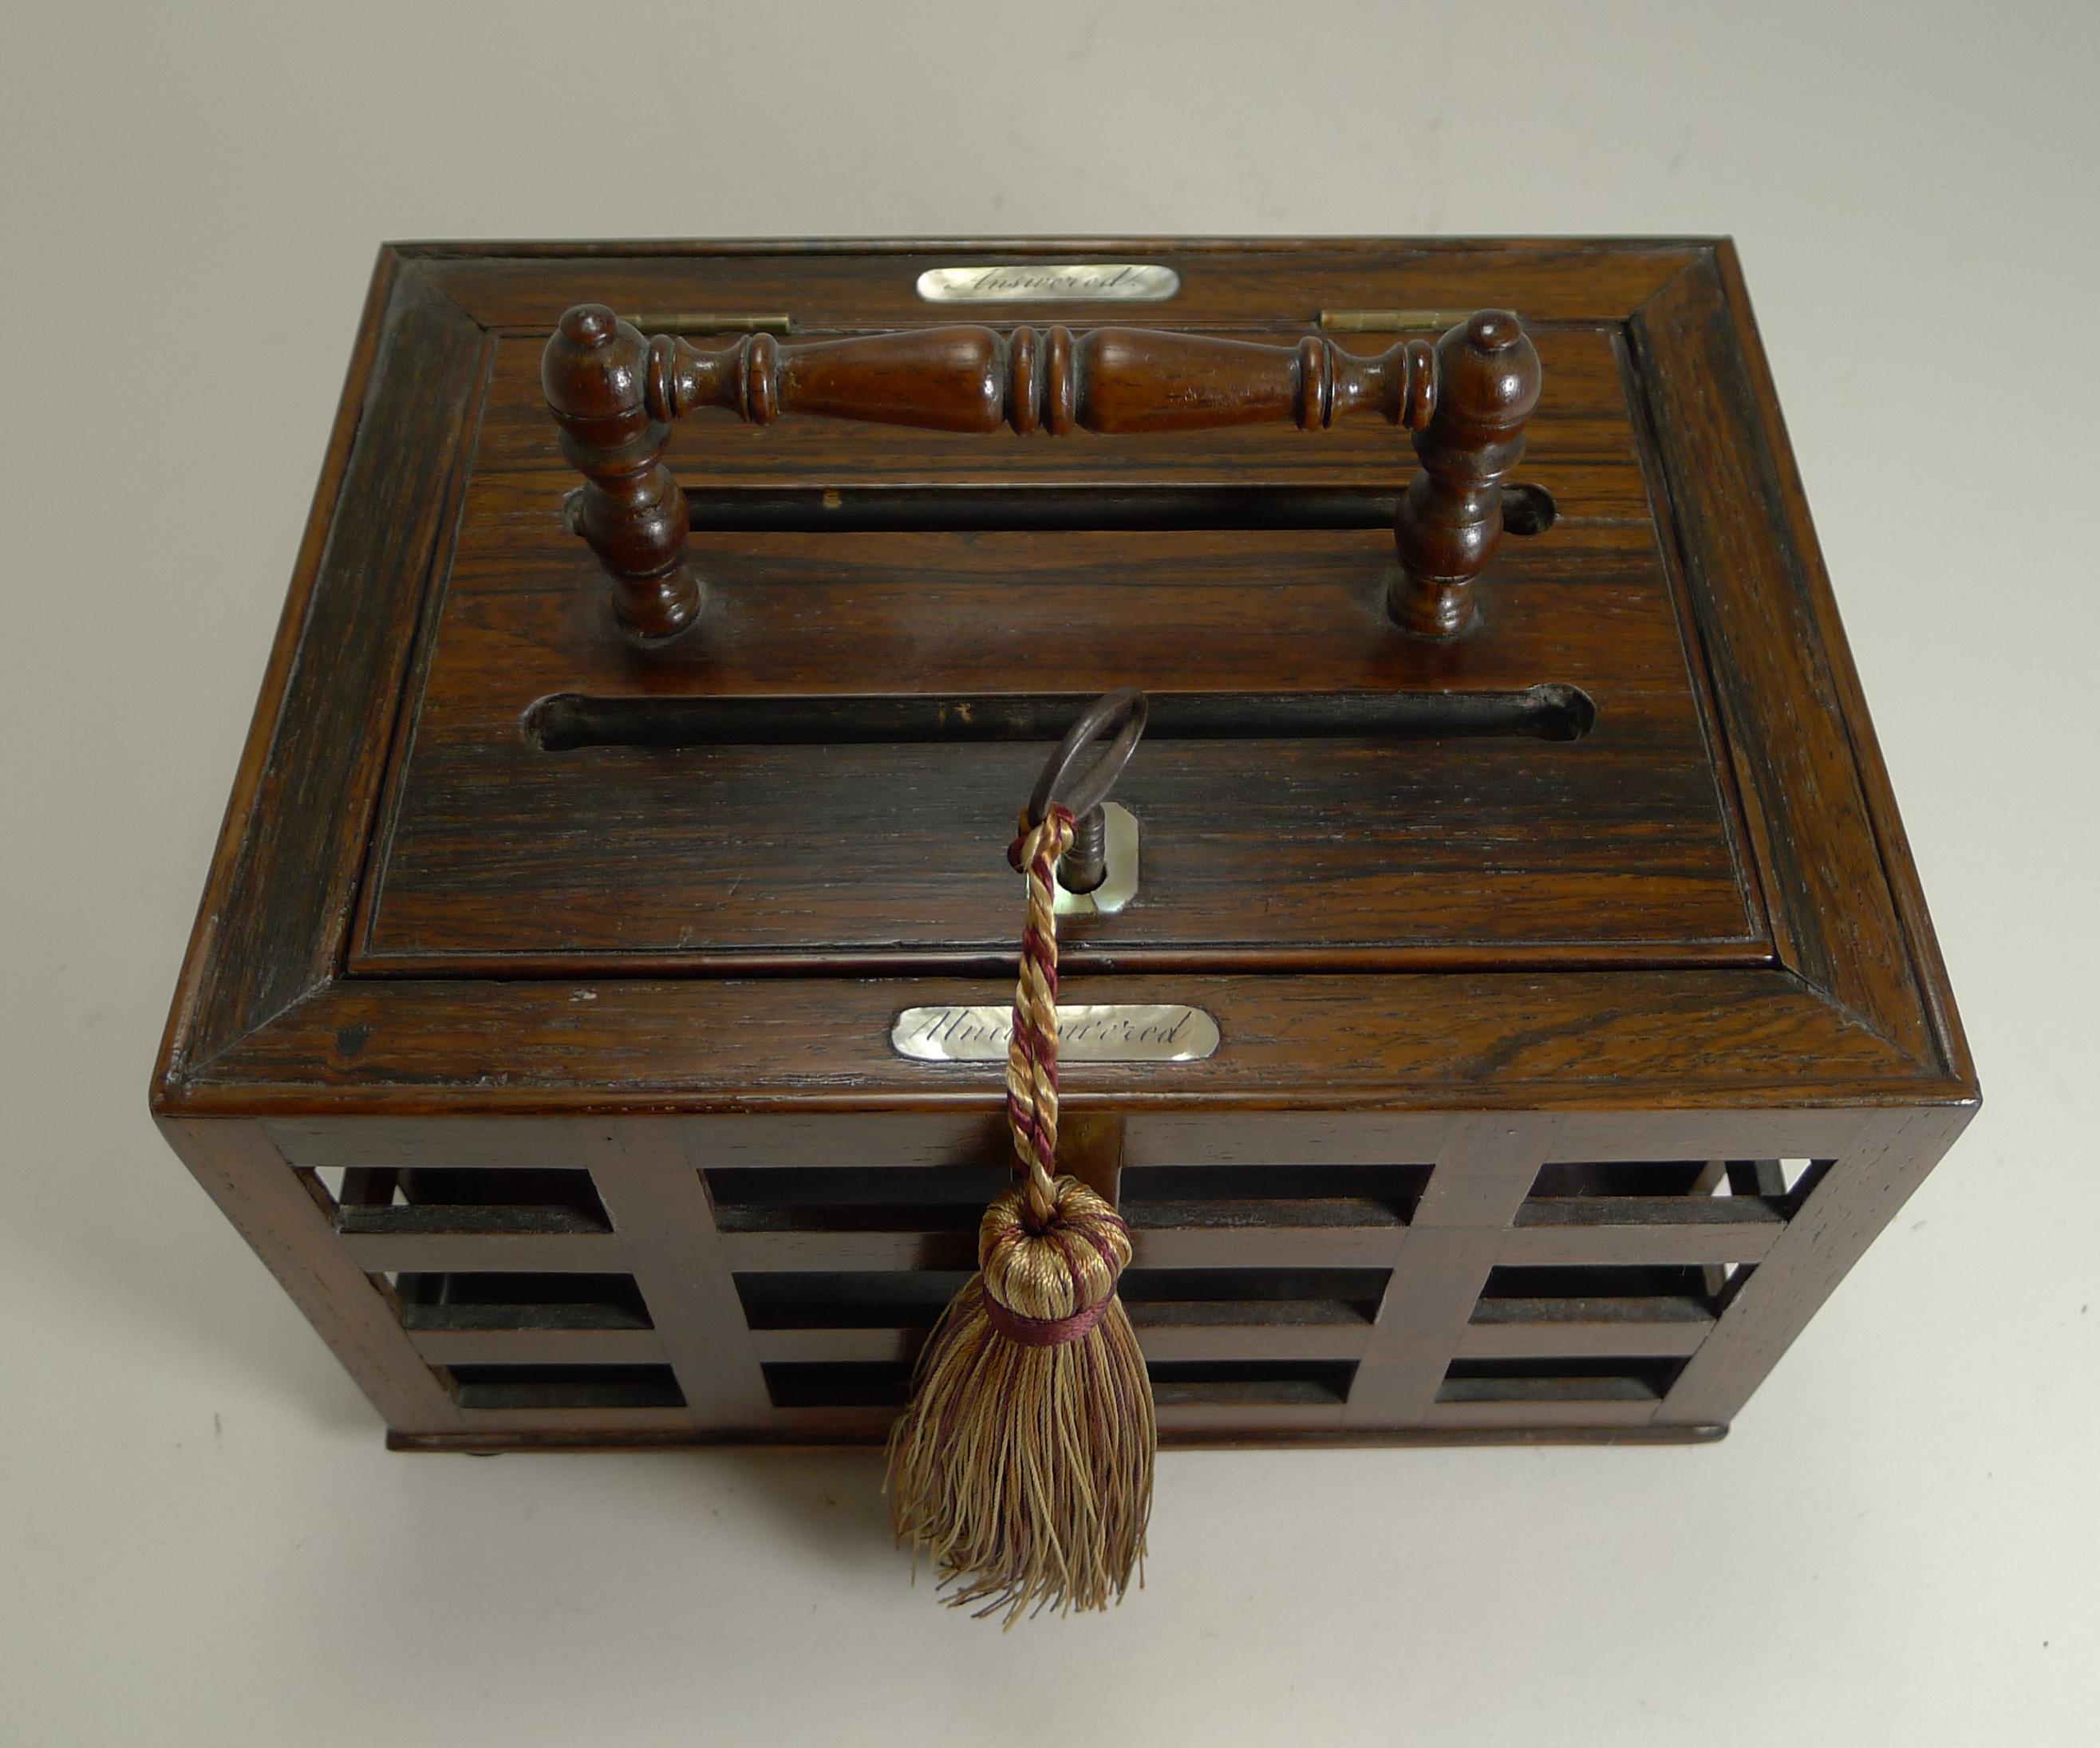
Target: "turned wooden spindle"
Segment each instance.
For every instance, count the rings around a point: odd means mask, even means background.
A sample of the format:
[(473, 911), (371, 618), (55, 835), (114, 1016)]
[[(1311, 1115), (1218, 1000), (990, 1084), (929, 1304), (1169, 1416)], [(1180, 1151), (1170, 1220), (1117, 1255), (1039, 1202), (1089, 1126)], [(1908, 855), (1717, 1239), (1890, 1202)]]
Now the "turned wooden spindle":
[(1371, 358), (1345, 352), (1321, 335), (1282, 347), (1154, 330), (1017, 327), (1009, 334), (969, 324), (794, 345), (760, 332), (710, 351), (667, 334), (648, 339), (600, 305), (568, 311), (549, 345), (542, 378), (569, 457), (586, 477), (577, 524), (612, 575), (620, 619), (642, 635), (664, 636), (688, 623), (699, 606), (699, 585), (683, 563), (686, 501), (661, 459), (670, 421), (710, 408), (762, 426), (792, 413), (966, 433), (1163, 432), (1274, 422), (1317, 430), (1352, 413), (1371, 413), (1413, 432), (1422, 466), (1404, 500), (1395, 532), (1403, 572), (1388, 595), (1394, 617), (1411, 629), (1440, 637), (1462, 630), (1471, 617), (1470, 585), (1492, 554), (1500, 532), (1500, 483), (1522, 452), (1523, 426), (1538, 397), (1538, 357), (1514, 315), (1487, 311), (1452, 329), (1436, 344), (1410, 338)]
[(1537, 352), (1514, 314), (1488, 309), (1445, 332), (1436, 346), (1438, 393), (1432, 417), (1413, 435), (1421, 466), (1401, 500), (1396, 519), (1396, 541), (1401, 571), (1388, 589), (1388, 610), (1397, 624), (1425, 636), (1450, 637), (1467, 629), (1476, 614), (1473, 582), (1491, 558), (1502, 534), (1502, 486), (1524, 452), (1525, 426), (1540, 398), (1543, 376)]
[(1373, 359), (1348, 354), (1322, 337), (1308, 336), (1290, 347), (1148, 330), (1016, 328), (1009, 335), (972, 324), (791, 346), (761, 333), (711, 351), (668, 335), (649, 341), (644, 394), (650, 414), (664, 421), (713, 407), (762, 426), (790, 412), (983, 435), (1008, 425), (1023, 436), (1043, 430), (1059, 436), (1077, 428), (1117, 435), (1288, 421), (1304, 429), (1325, 429), (1343, 413), (1366, 409), (1414, 429), (1427, 423), (1433, 393), (1434, 351), (1425, 340), (1405, 341)]

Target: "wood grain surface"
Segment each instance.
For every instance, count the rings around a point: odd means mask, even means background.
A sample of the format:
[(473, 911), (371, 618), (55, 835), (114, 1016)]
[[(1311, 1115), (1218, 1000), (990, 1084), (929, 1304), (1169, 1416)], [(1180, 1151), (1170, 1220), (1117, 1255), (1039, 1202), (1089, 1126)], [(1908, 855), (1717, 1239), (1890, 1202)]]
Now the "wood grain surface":
[[(1391, 544), (1370, 530), (738, 533), (692, 541), (710, 595), (704, 625), (671, 646), (638, 651), (608, 627), (589, 551), (554, 523), (567, 478), (544, 413), (529, 342), (500, 347), (413, 741), (356, 967), (417, 975), (505, 964), (549, 973), (783, 964), (982, 964), (1012, 933), (1005, 829), (1045, 749), (1015, 746), (538, 749), (518, 729), (535, 702), (562, 691), (612, 698), (1004, 691), (1041, 678), (1075, 693), (1136, 683), (1157, 691), (1486, 691), (1555, 682), (1582, 687), (1598, 709), (1595, 731), (1564, 747), (1497, 741), (1148, 743), (1119, 792), (1147, 833), (1140, 903), (1074, 936), (1074, 966), (1173, 962), (1403, 966), (1415, 949), (1476, 963), (1608, 960), (1762, 962), (1771, 950), (1708, 749), (1714, 732), (1687, 659), (1611, 335), (1577, 329), (1542, 338), (1548, 386), (1524, 466), (1560, 511), (1544, 535), (1507, 541), (1484, 581), (1481, 625), (1449, 645), (1408, 637), (1384, 618)], [(686, 478), (735, 477), (761, 486), (814, 477), (919, 488), (994, 476), (1007, 488), (1088, 478), (1039, 463), (1061, 445), (968, 437), (935, 458), (942, 433), (786, 421), (717, 471), (673, 452)], [(1340, 430), (1181, 433), (1160, 444), (1099, 444), (1086, 464), (1123, 486), (1322, 484), (1375, 491), (1402, 465), (1391, 433), (1339, 463), (1322, 456)], [(1304, 832), (1305, 819), (1349, 822), (1347, 831)], [(811, 433), (788, 458), (765, 445)], [(823, 853), (832, 841), (852, 844), (850, 867)]]

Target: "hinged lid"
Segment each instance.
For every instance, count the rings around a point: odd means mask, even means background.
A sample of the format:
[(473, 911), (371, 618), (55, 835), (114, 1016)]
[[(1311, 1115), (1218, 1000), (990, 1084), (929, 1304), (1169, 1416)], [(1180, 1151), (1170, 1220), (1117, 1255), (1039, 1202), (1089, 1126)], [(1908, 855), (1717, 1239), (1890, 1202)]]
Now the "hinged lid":
[[(1308, 432), (1283, 424), (1130, 435), (960, 435), (807, 417), (758, 428), (716, 415), (676, 425), (668, 458), (688, 496), (705, 607), (676, 639), (643, 647), (611, 622), (596, 559), (562, 516), (576, 480), (541, 392), (540, 353), (563, 307), (588, 299), (733, 328), (741, 311), (780, 313), (796, 340), (954, 320), (915, 290), (948, 251), (553, 263), (475, 288), (496, 322), (454, 538), (431, 589), (428, 635), (351, 969), (359, 973), (726, 971), (778, 967), (977, 965), (1011, 951), (1016, 896), (1002, 852), (1059, 713), (1114, 686), (1142, 686), (1162, 708), (1118, 792), (1143, 829), (1141, 890), (1125, 910), (1074, 926), (1065, 951), (1072, 969), (1764, 962), (1773, 946), (1708, 696), (1623, 324), (1538, 302), (1536, 274), (1434, 276), (1415, 258), (1311, 249), (1171, 256), (1177, 294), (1140, 311), (1058, 303), (1052, 320), (1134, 322), (1291, 347), (1341, 312), (1449, 308), (1485, 293), (1524, 309), (1546, 385), (1515, 477), (1520, 514), (1480, 583), (1478, 623), (1449, 642), (1410, 635), (1386, 614), (1396, 499), (1417, 465), (1405, 432), (1374, 419)], [(1375, 355), (1401, 336), (1349, 333), (1349, 352)], [(996, 324), (1037, 314), (1026, 302), (982, 312)]]

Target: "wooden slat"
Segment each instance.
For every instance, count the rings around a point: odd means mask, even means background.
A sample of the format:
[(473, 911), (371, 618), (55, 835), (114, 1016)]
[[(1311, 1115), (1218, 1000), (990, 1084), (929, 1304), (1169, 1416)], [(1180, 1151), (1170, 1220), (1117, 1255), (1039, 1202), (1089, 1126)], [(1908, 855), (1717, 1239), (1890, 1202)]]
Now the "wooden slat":
[[(1384, 1227), (1244, 1227), (1149, 1229), (1134, 1238), (1136, 1265), (1148, 1268), (1341, 1267), (1389, 1266), (1400, 1242), (1400, 1229)], [(974, 1234), (955, 1231), (725, 1232), (721, 1242), (732, 1269), (740, 1271), (852, 1271), (903, 1269), (969, 1269), (974, 1262)]]
[(1696, 1301), (1636, 1298), (1577, 1300), (1538, 1299), (1482, 1300), (1457, 1341), (1456, 1357), (1528, 1358), (1676, 1356), (1693, 1353), (1714, 1326), (1714, 1319)]
[(986, 1202), (1004, 1185), (995, 1176), (974, 1204), (933, 1201), (897, 1203), (875, 1200), (858, 1203), (840, 1203), (822, 1200), (762, 1205), (717, 1201), (717, 1226), (723, 1238), (738, 1242), (748, 1236), (780, 1237), (802, 1235), (819, 1238), (843, 1236), (913, 1240), (931, 1234), (954, 1235), (973, 1229)]
[(752, 1331), (750, 1340), (756, 1356), (763, 1363), (793, 1362), (879, 1362), (911, 1363), (915, 1357), (928, 1331), (928, 1325), (910, 1326), (759, 1329)]
[(1420, 1423), (1427, 1414), (1503, 1243), (1507, 1227), (1554, 1143), (1558, 1119), (1549, 1115), (1459, 1117), (1451, 1123), (1401, 1250), (1350, 1395), (1348, 1419), (1353, 1426), (1401, 1425)]
[(1526, 1203), (1502, 1244), (1497, 1260), (1506, 1265), (1621, 1265), (1757, 1262), (1771, 1249), (1785, 1225), (1780, 1214), (1754, 1198), (1544, 1198)]
[[(1012, 1150), (1002, 1112), (933, 1106), (871, 1125), (862, 1115), (822, 1113), (694, 1115), (680, 1119), (688, 1150), (709, 1166), (784, 1168), (852, 1164), (863, 1170), (1008, 1162)], [(1286, 1132), (1244, 1112), (1144, 1110), (1127, 1123), (1124, 1165), (1132, 1170), (1158, 1166), (1424, 1163), (1432, 1160), (1451, 1119), (1442, 1113), (1340, 1109), (1295, 1114)], [(285, 1159), (305, 1167), (546, 1168), (573, 1164), (573, 1141), (559, 1121), (494, 1115), (483, 1116), (270, 1118), (261, 1126)], [(1732, 1158), (1835, 1158), (1849, 1151), (1874, 1112), (1839, 1108), (1817, 1110), (1573, 1111), (1564, 1115), (1552, 1160), (1682, 1160), (1724, 1151)], [(1234, 1014), (1243, 1031), (1252, 1017)]]
[[(1269, 1404), (1256, 1407), (1219, 1403), (1176, 1402), (1158, 1409), (1158, 1421), (1162, 1444), (1229, 1442), (1243, 1439), (1264, 1443), (1297, 1434), (1312, 1440), (1331, 1439), (1343, 1430), (1341, 1404)], [(827, 1407), (776, 1410), (775, 1424), (780, 1436), (820, 1442), (878, 1443), (886, 1437), (896, 1413), (889, 1409)]]
[(824, 1406), (821, 1407), (781, 1407), (772, 1410), (772, 1423), (776, 1436), (788, 1440), (858, 1444), (880, 1443), (887, 1436), (898, 1411), (893, 1408)]
[(664, 1344), (654, 1330), (518, 1328), (496, 1330), (448, 1329), (411, 1331), (411, 1339), (418, 1353), (432, 1364), (650, 1364), (665, 1361)]
[(1439, 1388), (1438, 1402), (1445, 1405), (1507, 1401), (1533, 1404), (1590, 1401), (1631, 1401), (1652, 1405), (1661, 1399), (1657, 1391), (1637, 1378), (1615, 1376), (1547, 1376), (1450, 1379)]
[(1235, 1324), (1140, 1322), (1136, 1331), (1140, 1347), (1149, 1361), (1163, 1363), (1179, 1362), (1358, 1361), (1365, 1353), (1371, 1327), (1365, 1322), (1335, 1324), (1277, 1322)]
[[(1146, 1322), (1137, 1328), (1140, 1346), (1149, 1360), (1159, 1362), (1315, 1360), (1352, 1361), (1361, 1357), (1370, 1330), (1365, 1324), (1159, 1324)], [(910, 1327), (775, 1329), (756, 1331), (751, 1339), (762, 1362), (912, 1362), (927, 1332), (924, 1326)]]
[(628, 1265), (659, 1332), (663, 1352), (680, 1381), (693, 1426), (701, 1431), (757, 1430), (767, 1424), (771, 1410), (699, 1168), (684, 1150), (681, 1132), (674, 1121), (648, 1119), (576, 1123), (577, 1141), (628, 1256)]
[[(1725, 1434), (1725, 1427), (1712, 1424), (1667, 1425), (1612, 1416), (1626, 1405), (1597, 1404), (1565, 1422), (1468, 1423), (1465, 1407), (1432, 1410), (1436, 1424), (1405, 1428), (1357, 1428), (1337, 1424), (1329, 1413), (1277, 1406), (1257, 1419), (1242, 1419), (1233, 1410), (1172, 1409), (1162, 1415), (1159, 1443), (1167, 1450), (1262, 1447), (1445, 1447), (1464, 1445), (1672, 1445), (1710, 1442)], [(549, 1450), (761, 1444), (788, 1446), (866, 1446), (882, 1444), (894, 1416), (889, 1410), (779, 1410), (773, 1430), (756, 1440), (735, 1434), (699, 1435), (674, 1423), (670, 1410), (642, 1411), (657, 1424), (607, 1428), (571, 1422), (557, 1428), (526, 1425), (473, 1432), (389, 1435), (389, 1448), (401, 1450)]]
[(690, 1440), (695, 1431), (688, 1410), (669, 1406), (611, 1408), (593, 1406), (568, 1408), (509, 1408), (459, 1410), (459, 1423), (470, 1445), (474, 1435), (483, 1435), (496, 1444), (532, 1444), (617, 1446), (632, 1439), (653, 1442), (667, 1437)]
[(1339, 1403), (1272, 1403), (1253, 1405), (1182, 1401), (1162, 1404), (1157, 1410), (1159, 1431), (1162, 1441), (1183, 1437), (1229, 1439), (1238, 1437), (1263, 1439), (1296, 1432), (1339, 1432), (1345, 1425), (1345, 1405)]
[(1770, 1228), (1785, 1224), (1785, 1215), (1774, 1203), (1761, 1196), (1710, 1194), (1713, 1175), (1702, 1169), (1700, 1182), (1707, 1187), (1701, 1193), (1665, 1195), (1613, 1195), (1536, 1196), (1528, 1198), (1518, 1209), (1514, 1223), (1516, 1227), (1594, 1227), (1605, 1229), (1631, 1225), (1670, 1225), (1699, 1229)]
[[(1140, 1198), (1134, 1186), (1122, 1210), (1134, 1234), (1158, 1231), (1220, 1230), (1247, 1228), (1396, 1230), (1405, 1224), (1401, 1216), (1390, 1205), (1368, 1197), (1348, 1195), (1240, 1197), (1203, 1198)], [(1264, 1174), (1270, 1183), (1287, 1182), (1288, 1170), (1280, 1174)]]
[(1708, 1110), (1662, 1110), (1641, 1107), (1568, 1113), (1552, 1157), (1554, 1162), (1593, 1160), (1670, 1161), (1725, 1156), (1818, 1157), (1836, 1155), (1849, 1148), (1873, 1114), (1867, 1110), (1840, 1108), (1745, 1108), (1717, 1121), (1717, 1114)]
[(1451, 1119), (1444, 1114), (1336, 1109), (1295, 1121), (1283, 1138), (1272, 1124), (1251, 1119), (1246, 1112), (1223, 1114), (1193, 1110), (1149, 1110), (1132, 1117), (1125, 1126), (1123, 1168), (1132, 1175), (1153, 1167), (1255, 1165), (1275, 1167), (1282, 1162), (1316, 1165), (1365, 1164), (1387, 1167), (1432, 1162)]
[(262, 1125), (274, 1143), (293, 1163), (310, 1168), (414, 1168), (498, 1169), (574, 1168), (574, 1139), (563, 1123), (546, 1119), (457, 1116), (408, 1121), (289, 1117), (268, 1120)]
[(343, 1234), (338, 1240), (345, 1253), (365, 1273), (405, 1272), (624, 1272), (628, 1255), (620, 1239), (613, 1234)]
[(738, 1272), (788, 1271), (848, 1272), (921, 1269), (970, 1269), (975, 1260), (975, 1234), (962, 1232), (873, 1231), (870, 1232), (731, 1231), (721, 1234), (720, 1244), (730, 1269)]
[(1776, 1202), (1789, 1194), (1781, 1160), (1770, 1158), (1727, 1161), (1727, 1176), (1732, 1194), (1761, 1197)]
[(1010, 1168), (1013, 1150), (1003, 1108), (973, 1110), (929, 1105), (912, 1112), (907, 1121), (870, 1124), (862, 1115), (808, 1110), (757, 1115), (730, 1113), (683, 1118), (681, 1123), (689, 1154), (705, 1168), (832, 1168), (849, 1161), (857, 1168), (882, 1170), (928, 1166), (964, 1166), (991, 1163)]
[[(1191, 1411), (1257, 1416), (1268, 1410), (1339, 1420), (1348, 1367), (1337, 1366), (1321, 1368), (1329, 1376), (1290, 1375), (1291, 1368), (1281, 1366), (1271, 1375), (1245, 1371), (1229, 1377), (1188, 1378), (1160, 1375), (1162, 1368), (1155, 1366), (1152, 1386), (1158, 1412), (1162, 1415)], [(793, 1394), (806, 1394), (812, 1404), (849, 1410), (883, 1408), (893, 1413), (902, 1401), (903, 1374), (894, 1370), (884, 1376), (860, 1379), (839, 1377), (782, 1380)], [(839, 1399), (827, 1405), (822, 1399), (836, 1390)]]
[(1404, 1228), (1380, 1225), (1367, 1227), (1277, 1226), (1149, 1229), (1133, 1235), (1135, 1265), (1152, 1269), (1337, 1267), (1385, 1267), (1392, 1265), (1403, 1237)]
[[(1636, 1389), (1621, 1393), (1595, 1392), (1564, 1392), (1548, 1396), (1522, 1396), (1487, 1393), (1436, 1402), (1426, 1411), (1422, 1424), (1432, 1428), (1568, 1428), (1639, 1426), (1651, 1422), (1658, 1404), (1653, 1392)], [(1569, 1380), (1595, 1384), (1598, 1380)]]
[[(593, 1277), (559, 1274), (554, 1280), (569, 1285), (573, 1296), (566, 1300), (535, 1298), (433, 1300), (412, 1297), (404, 1300), (400, 1309), (404, 1326), (415, 1332), (531, 1330), (615, 1331), (647, 1330), (651, 1326), (646, 1318), (627, 1305), (584, 1296)], [(524, 1281), (538, 1287), (537, 1277), (524, 1277)], [(438, 1280), (451, 1282), (453, 1277), (439, 1277)]]
[(565, 1207), (527, 1204), (458, 1204), (425, 1203), (401, 1205), (344, 1206), (338, 1210), (335, 1224), (338, 1233), (364, 1238), (413, 1234), (575, 1235), (601, 1234), (607, 1230), (605, 1222), (589, 1214)]

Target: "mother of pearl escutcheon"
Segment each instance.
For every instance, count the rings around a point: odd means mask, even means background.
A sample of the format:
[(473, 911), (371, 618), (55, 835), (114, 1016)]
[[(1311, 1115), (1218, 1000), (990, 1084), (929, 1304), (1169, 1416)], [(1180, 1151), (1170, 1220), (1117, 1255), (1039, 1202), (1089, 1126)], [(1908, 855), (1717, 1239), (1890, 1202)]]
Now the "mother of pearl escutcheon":
[(999, 263), (933, 268), (921, 273), (915, 282), (919, 296), (929, 302), (1158, 302), (1173, 298), (1180, 287), (1180, 276), (1172, 269), (1159, 264), (1081, 263)]
[[(1211, 1057), (1220, 1046), (1220, 1032), (1213, 1017), (1199, 1008), (1178, 1004), (1101, 1004), (1059, 1005), (1059, 1057), (1065, 1062), (1157, 1063), (1200, 1061)], [(1011, 1009), (999, 1005), (908, 1008), (898, 1016), (890, 1035), (893, 1048), (902, 1057), (924, 1062), (1004, 1062), (1012, 1032)]]

